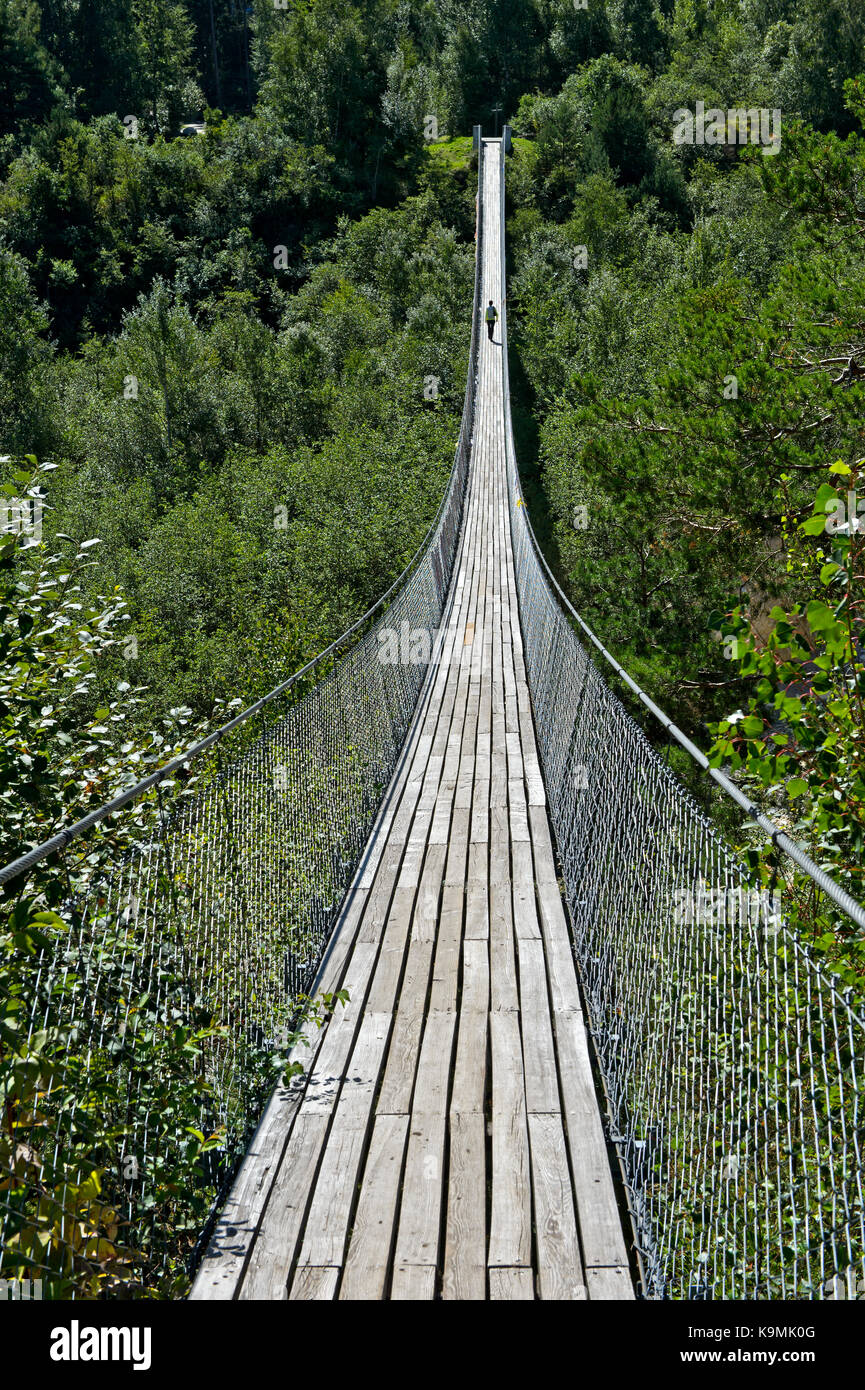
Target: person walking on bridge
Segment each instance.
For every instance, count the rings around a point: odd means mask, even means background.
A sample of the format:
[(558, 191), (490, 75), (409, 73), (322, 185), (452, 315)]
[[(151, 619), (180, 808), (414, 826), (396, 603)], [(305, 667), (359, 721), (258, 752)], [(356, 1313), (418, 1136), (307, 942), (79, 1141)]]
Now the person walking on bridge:
[(493, 342), (493, 334), (495, 322), (498, 318), (498, 313), (491, 299), (485, 311), (485, 319), (487, 326), (489, 340)]

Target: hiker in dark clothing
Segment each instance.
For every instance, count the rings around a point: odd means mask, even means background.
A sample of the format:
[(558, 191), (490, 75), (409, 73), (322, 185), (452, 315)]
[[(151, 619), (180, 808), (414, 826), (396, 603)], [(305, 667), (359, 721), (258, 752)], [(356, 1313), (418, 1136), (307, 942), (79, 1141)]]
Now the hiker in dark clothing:
[(494, 325), (498, 317), (498, 313), (491, 299), (485, 311), (485, 319), (487, 326), (489, 341), (493, 340)]

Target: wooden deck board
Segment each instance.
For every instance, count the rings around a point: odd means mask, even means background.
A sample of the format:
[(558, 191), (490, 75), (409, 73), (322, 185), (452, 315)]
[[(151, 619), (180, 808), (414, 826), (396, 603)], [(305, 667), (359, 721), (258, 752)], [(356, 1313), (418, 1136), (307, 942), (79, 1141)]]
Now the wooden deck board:
[(490, 1300), (495, 1301), (525, 1301), (534, 1299), (534, 1272), (528, 1268), (518, 1267), (516, 1268), (494, 1268), (490, 1270)]
[(580, 1301), (588, 1296), (582, 1272), (572, 1189), (562, 1119), (558, 1114), (529, 1114), (528, 1119), (532, 1166), (532, 1181), (534, 1201), (539, 1294), (544, 1301)]
[(344, 1300), (376, 1300), (384, 1297), (392, 1251), (395, 1219), (408, 1127), (408, 1115), (378, 1115), (370, 1144), (339, 1297)]
[[(464, 518), (446, 610), (406, 745), (315, 984), (316, 990), (348, 989), (349, 1002), (295, 1051), (307, 1076), (275, 1092), (240, 1171), (193, 1289), (192, 1298), (394, 1300), (629, 1299), (633, 1290), (590, 1062), (579, 988), (557, 874), (525, 670), (507, 502), (501, 345), (480, 335), (477, 406)], [(501, 302), (498, 143), (485, 141), (483, 301)]]
[(450, 1117), (450, 1155), (447, 1200), (447, 1222), (442, 1295), (445, 1300), (485, 1300), (486, 1294), (486, 1124), (482, 1111), (452, 1111)]
[(492, 1010), (490, 1017), (492, 1064), (492, 1188), (488, 1261), (490, 1267), (531, 1266), (531, 1222), (530, 1159), (519, 1022), (515, 1012)]

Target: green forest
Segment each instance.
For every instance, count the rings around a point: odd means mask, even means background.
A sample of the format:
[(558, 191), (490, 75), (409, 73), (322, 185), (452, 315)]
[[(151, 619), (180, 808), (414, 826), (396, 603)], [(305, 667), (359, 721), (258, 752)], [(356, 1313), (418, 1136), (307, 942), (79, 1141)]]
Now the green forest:
[[(516, 138), (508, 175), (511, 320), (520, 461), (531, 482), (535, 525), (573, 602), (621, 662), (691, 734), (738, 711), (715, 733), (725, 754), (768, 786), (785, 782), (784, 756), (749, 738), (770, 683), (832, 687), (833, 700), (783, 696), (809, 758), (791, 811), (813, 818), (846, 873), (862, 849), (864, 732), (859, 697), (833, 685), (860, 616), (861, 544), (854, 525), (863, 433), (862, 201), (865, 14), (855, 0), (708, 0), (473, 3), (170, 3), (163, 1), (29, 4), (0, 2), (0, 440), (14, 497), (37, 465), (46, 544), (7, 567), (7, 604), (33, 600), (48, 564), (70, 562), (96, 627), (113, 624), (68, 712), (78, 730), (124, 686), (135, 714), (97, 737), (106, 753), (210, 721), (227, 703), (259, 697), (320, 650), (380, 595), (408, 561), (439, 503), (456, 439), (468, 349), (474, 215), (469, 130), (509, 118)], [(781, 110), (781, 150), (673, 143), (674, 112), (707, 106)], [(62, 793), (65, 815), (112, 789), (89, 765)], [(813, 541), (807, 518), (851, 498), (853, 522)], [(14, 722), (7, 743), (9, 792), (21, 774)], [(10, 858), (23, 826), (4, 817), (3, 843)], [(36, 821), (54, 825), (58, 809), (47, 796)], [(823, 748), (826, 720), (844, 757)], [(52, 613), (41, 602), (31, 644)]]
[[(409, 563), (442, 501), (459, 432), (472, 327), (476, 174), (471, 128), (514, 133), (507, 165), (508, 325), (517, 450), (533, 526), (559, 583), (604, 644), (669, 715), (860, 901), (865, 893), (865, 9), (860, 0), (143, 0), (0, 0), (0, 504), (39, 519), (40, 535), (8, 523), (0, 536), (0, 848), (4, 864), (110, 798), (298, 670), (369, 608)], [(0, 981), (14, 1001), (0, 1038), (15, 1053), (17, 952), (34, 949), (70, 886), (51, 860), (27, 884), (10, 884), (0, 945)], [(701, 104), (707, 112), (762, 110), (777, 117), (772, 144), (730, 138), (676, 139), (678, 117)], [(776, 862), (674, 751), (670, 761), (767, 880)], [(803, 925), (849, 983), (862, 987), (862, 942), (837, 936), (803, 908)]]

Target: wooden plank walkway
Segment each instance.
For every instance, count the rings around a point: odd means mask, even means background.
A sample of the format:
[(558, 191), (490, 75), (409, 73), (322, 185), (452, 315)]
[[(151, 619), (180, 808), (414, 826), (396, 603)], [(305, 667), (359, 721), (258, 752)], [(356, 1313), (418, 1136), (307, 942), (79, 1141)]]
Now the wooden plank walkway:
[[(251, 1145), (191, 1294), (192, 1299), (631, 1299), (633, 1290), (591, 1071), (583, 1013), (557, 878), (523, 659), (506, 496), (501, 341), (498, 325), (493, 344), (481, 334), (477, 413), (466, 511), (439, 661), (430, 672), (401, 761), (318, 978), (318, 989), (348, 989), (351, 1000), (300, 1053), (307, 1077), (275, 1093)], [(500, 302), (499, 142), (486, 140), (483, 181), (483, 302)]]

